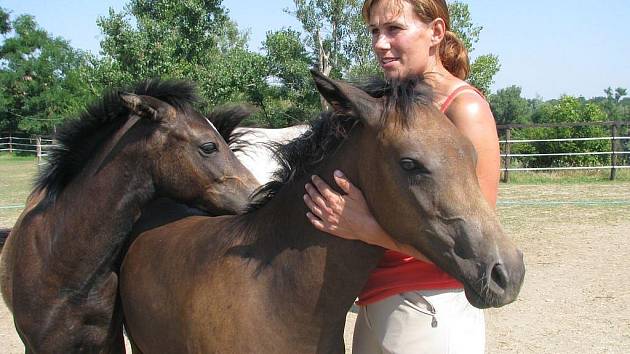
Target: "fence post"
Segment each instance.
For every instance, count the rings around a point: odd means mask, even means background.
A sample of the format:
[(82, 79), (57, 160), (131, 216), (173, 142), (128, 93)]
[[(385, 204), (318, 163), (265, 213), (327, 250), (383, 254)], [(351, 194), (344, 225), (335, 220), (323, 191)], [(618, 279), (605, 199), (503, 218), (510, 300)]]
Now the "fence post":
[(41, 136), (37, 136), (36, 139), (36, 151), (38, 167), (41, 162), (42, 152), (41, 140)]
[(9, 134), (9, 154), (12, 154), (13, 153), (12, 144), (12, 134)]
[(617, 158), (618, 154), (616, 153), (617, 149), (617, 142), (616, 138), (618, 134), (618, 124), (616, 121), (611, 127), (611, 138), (612, 136), (611, 145), (611, 163), (610, 180), (615, 180), (616, 176), (616, 172)]
[(503, 182), (508, 184), (509, 180), (509, 169), (511, 161), (510, 153), (511, 155), (511, 130), (510, 128), (506, 128), (505, 139), (506, 139), (505, 152), (504, 167)]

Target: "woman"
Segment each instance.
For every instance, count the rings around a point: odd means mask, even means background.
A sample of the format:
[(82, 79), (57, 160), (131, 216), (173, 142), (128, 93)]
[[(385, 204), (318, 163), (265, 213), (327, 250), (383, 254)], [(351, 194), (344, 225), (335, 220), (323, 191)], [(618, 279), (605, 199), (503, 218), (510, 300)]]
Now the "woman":
[[(461, 284), (442, 271), (408, 245), (398, 244), (380, 227), (371, 214), (361, 192), (339, 171), (335, 171), (334, 180), (346, 194), (340, 195), (318, 177), (313, 176), (313, 183), (306, 185), (305, 202), (311, 211), (306, 215), (315, 227), (336, 236), (358, 240), (383, 247), (387, 250), (381, 264), (372, 274), (359, 298), (360, 309), (355, 327), (353, 346), (353, 353), (484, 353), (485, 333), (483, 312), (471, 306), (466, 300)], [(490, 109), (482, 94), (462, 80), (470, 73), (466, 49), (454, 33), (449, 31), (449, 15), (445, 0), (366, 0), (363, 7), (363, 16), (371, 32), (373, 49), (387, 79), (396, 79), (423, 74), (435, 93), (434, 103), (463, 134), (472, 141), (477, 153), (477, 174), (481, 189), (488, 203), (495, 207), (499, 180), (499, 146), (495, 123)]]

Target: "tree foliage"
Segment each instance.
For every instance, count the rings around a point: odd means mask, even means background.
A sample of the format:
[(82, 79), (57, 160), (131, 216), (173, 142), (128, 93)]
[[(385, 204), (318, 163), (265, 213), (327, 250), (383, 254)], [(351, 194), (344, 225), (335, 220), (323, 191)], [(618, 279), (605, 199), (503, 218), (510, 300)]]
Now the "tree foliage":
[[(606, 120), (606, 114), (597, 104), (585, 102), (577, 98), (569, 96), (564, 96), (559, 99), (543, 103), (532, 113), (532, 122), (537, 123), (564, 123), (597, 122)], [(566, 153), (580, 153), (608, 151), (610, 142), (603, 140), (593, 141), (561, 141), (539, 142), (535, 144), (515, 144), (511, 152), (518, 153), (534, 153), (543, 154)], [(535, 139), (533, 140), (602, 137), (610, 136), (607, 129), (600, 126), (582, 126), (569, 128), (529, 128), (516, 130), (512, 138), (517, 139)], [(596, 166), (609, 163), (610, 156), (605, 155), (584, 155), (580, 156), (545, 156), (529, 157), (518, 162), (523, 166), (530, 167)]]
[(307, 34), (306, 42), (319, 69), (323, 74), (339, 78), (351, 68), (356, 54), (363, 53), (356, 47), (363, 42), (356, 41), (360, 34), (356, 27), (357, 22), (360, 21), (360, 0), (294, 0), (295, 10), (288, 12), (295, 16), (301, 23), (304, 30)]
[(111, 9), (107, 18), (99, 18), (97, 22), (105, 38), (101, 43), (102, 53), (120, 64), (133, 79), (179, 75), (207, 62), (209, 56), (213, 57), (219, 54), (225, 54), (229, 49), (242, 47), (246, 40), (238, 31), (235, 24), (229, 20), (225, 10), (220, 5), (221, 1), (195, 0), (176, 1), (170, 0), (131, 0), (124, 11), (117, 13)]
[(521, 124), (530, 123), (533, 109), (529, 102), (525, 98), (521, 97), (521, 87), (515, 86), (511, 86), (499, 90), (494, 94), (488, 96), (488, 100), (490, 104), (495, 120), (497, 124)]
[(23, 15), (16, 18), (10, 25), (14, 31), (14, 35), (5, 39), (0, 48), (0, 57), (2, 61), (0, 68), (0, 130), (19, 130), (31, 133), (50, 133), (59, 122), (69, 116), (76, 114), (89, 94), (81, 77), (81, 68), (85, 63), (85, 56), (83, 52), (73, 49), (68, 42), (60, 38), (55, 38), (39, 27), (32, 16)]
[(613, 90), (610, 86), (604, 90), (606, 96), (602, 103), (602, 106), (610, 120), (618, 119), (625, 114), (622, 103), (620, 104), (622, 98), (627, 95), (627, 89), (619, 87)]
[(0, 7), (0, 34), (2, 35), (6, 34), (11, 31), (11, 26), (9, 13), (4, 9)]
[(291, 29), (283, 29), (278, 31), (268, 32), (263, 46), (268, 67), (269, 83), (262, 106), (265, 112), (266, 125), (277, 127), (291, 125), (309, 118), (314, 114), (318, 107), (319, 97), (311, 79), (309, 70), (313, 62), (313, 56), (304, 45), (299, 32)]
[(257, 88), (264, 86), (264, 79), (266, 75), (264, 57), (246, 49), (247, 36), (239, 31), (237, 26), (229, 17), (220, 0), (131, 0), (124, 11), (117, 13), (111, 9), (107, 18), (100, 18), (97, 22), (105, 37), (101, 44), (103, 57), (97, 69), (119, 82), (107, 82), (113, 85), (150, 78), (168, 78), (187, 79), (199, 83), (201, 95), (210, 104), (241, 100), (257, 101)]

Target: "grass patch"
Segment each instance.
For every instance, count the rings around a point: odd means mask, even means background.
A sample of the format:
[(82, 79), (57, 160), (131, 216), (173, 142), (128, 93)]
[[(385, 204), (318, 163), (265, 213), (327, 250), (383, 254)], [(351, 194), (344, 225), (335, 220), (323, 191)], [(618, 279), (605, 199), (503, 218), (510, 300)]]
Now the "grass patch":
[(610, 181), (610, 170), (575, 170), (553, 171), (510, 171), (510, 179), (508, 184), (570, 184), (593, 183), (630, 182), (630, 169), (616, 169), (616, 177), (614, 181)]
[[(5, 162), (10, 163), (15, 162), (32, 161), (36, 161), (36, 159), (32, 154), (28, 155), (14, 154), (3, 152), (1, 153), (0, 154), (0, 162)], [(1, 168), (3, 166), (1, 165), (0, 165)]]
[(26, 156), (17, 156), (10, 154), (0, 154), (0, 227), (12, 227), (22, 210), (21, 207), (16, 208), (16, 206), (24, 205), (25, 202), (32, 189), (33, 181), (38, 169), (36, 158)]

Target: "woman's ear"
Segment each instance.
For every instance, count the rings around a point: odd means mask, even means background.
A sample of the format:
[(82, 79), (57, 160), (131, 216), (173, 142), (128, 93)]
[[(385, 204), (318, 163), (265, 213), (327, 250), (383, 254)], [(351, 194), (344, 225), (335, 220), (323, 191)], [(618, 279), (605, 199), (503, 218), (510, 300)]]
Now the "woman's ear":
[(430, 26), (432, 30), (431, 43), (431, 45), (436, 45), (440, 43), (444, 38), (446, 34), (446, 25), (443, 19), (441, 18), (436, 18), (431, 22)]

